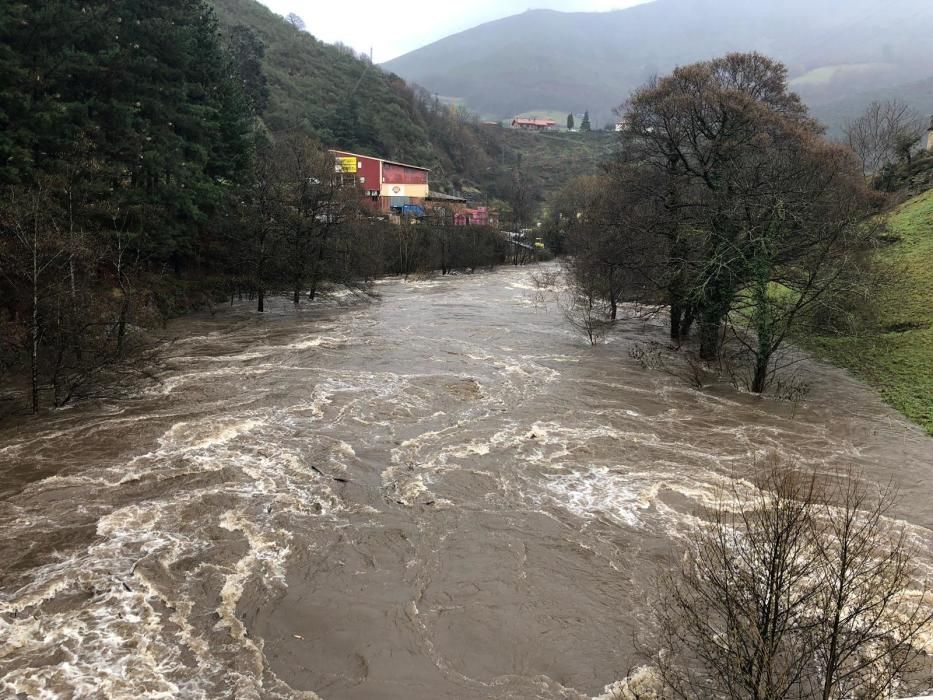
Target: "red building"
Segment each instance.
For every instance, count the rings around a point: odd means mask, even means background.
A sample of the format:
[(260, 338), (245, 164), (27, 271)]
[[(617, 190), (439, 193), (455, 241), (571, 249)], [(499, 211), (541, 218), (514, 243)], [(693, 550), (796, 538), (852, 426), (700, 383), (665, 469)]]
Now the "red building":
[(429, 169), (421, 167), (338, 150), (331, 150), (335, 160), (335, 172), (348, 184), (353, 183), (364, 195), (366, 200), (377, 212), (390, 213), (403, 207), (421, 207), (423, 212), (424, 203), (429, 193)]
[(555, 121), (551, 119), (518, 118), (513, 119), (511, 124), (512, 128), (537, 131), (545, 131), (553, 129), (556, 125)]

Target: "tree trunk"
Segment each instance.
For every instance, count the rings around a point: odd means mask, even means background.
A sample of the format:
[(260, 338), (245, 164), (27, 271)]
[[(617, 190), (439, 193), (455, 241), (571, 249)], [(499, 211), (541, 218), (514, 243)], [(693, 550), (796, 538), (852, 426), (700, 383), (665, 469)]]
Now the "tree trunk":
[(695, 307), (691, 304), (687, 304), (685, 307), (680, 325), (679, 338), (683, 340), (688, 338), (690, 334), (695, 318)]
[(711, 310), (707, 310), (701, 315), (700, 326), (700, 358), (706, 361), (712, 361), (716, 359), (719, 351), (721, 324), (721, 316), (717, 311)]
[(118, 355), (122, 357), (124, 355), (127, 320), (129, 305), (128, 298), (124, 290), (118, 321), (117, 344)]
[(33, 294), (32, 303), (31, 336), (31, 385), (32, 413), (36, 415), (39, 411), (39, 347), (40, 333), (38, 307), (38, 243), (36, 240), (33, 247), (33, 269), (32, 290)]
[(755, 393), (763, 393), (767, 384), (770, 361), (773, 351), (772, 343), (774, 334), (772, 309), (768, 295), (768, 286), (770, 277), (769, 252), (765, 241), (761, 241), (761, 249), (755, 267), (756, 278), (753, 295), (754, 303), (754, 320), (756, 336), (755, 368), (751, 390)]
[(264, 303), (265, 295), (263, 286), (261, 284), (258, 286), (257, 293), (258, 302), (257, 305), (257, 311), (261, 313), (264, 312)]
[(683, 314), (683, 308), (678, 298), (672, 298), (670, 305), (670, 336), (672, 340), (679, 342), (681, 338), (681, 333)]
[(770, 357), (759, 354), (756, 357), (755, 369), (751, 388), (752, 392), (760, 394), (767, 388), (768, 369)]

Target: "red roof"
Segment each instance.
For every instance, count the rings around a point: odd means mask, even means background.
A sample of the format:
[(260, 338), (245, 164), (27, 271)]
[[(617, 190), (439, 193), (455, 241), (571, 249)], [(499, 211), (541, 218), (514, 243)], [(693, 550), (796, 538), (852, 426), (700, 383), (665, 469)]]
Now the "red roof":
[(556, 125), (556, 121), (549, 119), (537, 119), (515, 118), (512, 123), (521, 126), (534, 126), (547, 127)]

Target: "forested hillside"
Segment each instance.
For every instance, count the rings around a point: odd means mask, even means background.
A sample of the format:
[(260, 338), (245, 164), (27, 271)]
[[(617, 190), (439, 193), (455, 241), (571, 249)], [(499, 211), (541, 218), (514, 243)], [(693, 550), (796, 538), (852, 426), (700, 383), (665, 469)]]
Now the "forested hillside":
[(436, 102), (427, 93), (411, 88), (402, 79), (371, 64), (348, 49), (320, 42), (310, 34), (297, 28), (255, 0), (212, 0), (223, 29), (227, 36), (244, 27), (254, 33), (263, 47), (262, 68), (268, 80), (268, 104), (261, 117), (271, 132), (302, 131), (317, 138), (324, 144), (376, 156), (424, 165), (433, 169), (436, 185), (448, 185), (464, 177), (471, 179), (487, 175), (495, 164), (499, 148), (493, 138), (466, 115), (459, 114)]
[(480, 176), (494, 186), (502, 169), (504, 190), (524, 180), (510, 169), (511, 157), (477, 124), (343, 50), (320, 43), (252, 1), (224, 0), (220, 22), (208, 4), (189, 0), (95, 0), (77, 5), (67, 0), (7, 3), (0, 7), (0, 267), (0, 398), (16, 409), (27, 395), (34, 410), (127, 386), (114, 373), (143, 369), (132, 358), (147, 345), (147, 331), (174, 314), (231, 297), (252, 297), (261, 312), (265, 295), (287, 291), (297, 304), (332, 282), (361, 288), (379, 274), (494, 264), (503, 258), (491, 231), (471, 238), (468, 246), (442, 222), (399, 245), (400, 231), (365, 213), (354, 193), (337, 186), (327, 148), (334, 145), (433, 166), (435, 186), (465, 187)]
[(360, 57), (347, 48), (324, 43), (286, 21), (255, 0), (212, 0), (225, 34), (233, 36), (246, 31), (254, 33), (263, 48), (262, 69), (268, 81), (268, 100), (261, 118), (272, 132), (300, 130), (317, 138), (326, 145), (432, 167), (432, 187), (452, 191), (478, 190), (481, 197), (507, 203), (514, 197), (514, 175), (517, 170), (538, 199), (554, 193), (572, 177), (596, 169), (617, 140), (609, 134), (535, 135), (483, 124), (471, 113), (447, 106), (428, 93)]

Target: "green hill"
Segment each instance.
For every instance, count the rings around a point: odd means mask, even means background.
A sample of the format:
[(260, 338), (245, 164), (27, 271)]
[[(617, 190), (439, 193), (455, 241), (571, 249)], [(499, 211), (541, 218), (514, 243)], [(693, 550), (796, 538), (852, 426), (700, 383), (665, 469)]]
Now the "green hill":
[(883, 263), (900, 276), (896, 291), (881, 302), (881, 333), (855, 336), (827, 336), (810, 338), (805, 344), (835, 364), (848, 368), (880, 391), (885, 400), (933, 434), (933, 189), (902, 204), (890, 219), (890, 235), (895, 242), (878, 253)]
[(316, 136), (323, 144), (432, 167), (436, 184), (449, 184), (454, 177), (476, 177), (494, 165), (495, 145), (488, 142), (479, 126), (421, 92), (410, 87), (400, 78), (356, 56), (345, 48), (327, 44), (298, 29), (255, 0), (211, 0), (222, 28), (229, 35), (236, 26), (248, 27), (259, 37), (266, 51), (261, 65), (268, 80), (270, 99), (262, 118), (270, 132), (301, 131)]
[(455, 191), (478, 189), (491, 198), (507, 199), (513, 170), (519, 168), (543, 198), (559, 189), (570, 177), (593, 172), (615, 141), (613, 134), (530, 134), (483, 124), (454, 104), (439, 100), (342, 47), (326, 44), (301, 31), (255, 0), (212, 0), (223, 30), (229, 34), (238, 26), (249, 27), (259, 38), (266, 49), (262, 64), (269, 86), (269, 103), (261, 118), (271, 132), (300, 130), (315, 136), (326, 145), (432, 167), (432, 186)]
[(550, 132), (544, 133), (534, 133), (504, 128), (500, 132), (501, 143), (514, 162), (520, 160), (523, 172), (527, 174), (545, 199), (554, 195), (571, 179), (594, 174), (615, 148), (619, 137), (613, 132), (598, 131), (587, 133)]

